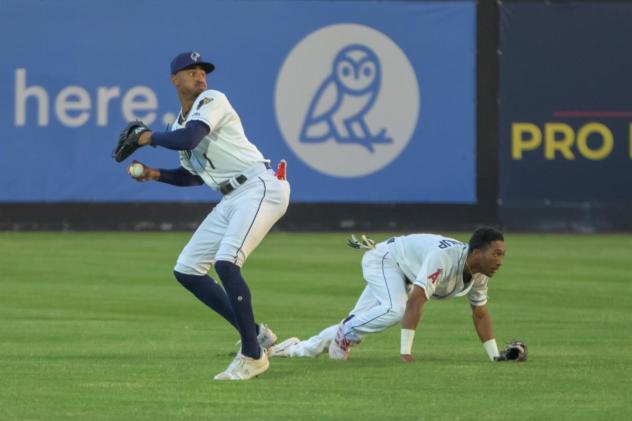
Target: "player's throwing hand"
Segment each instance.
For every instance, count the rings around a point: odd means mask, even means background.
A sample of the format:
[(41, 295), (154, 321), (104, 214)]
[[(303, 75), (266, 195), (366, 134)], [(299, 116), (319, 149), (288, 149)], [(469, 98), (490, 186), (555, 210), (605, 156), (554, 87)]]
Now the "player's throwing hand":
[(159, 178), (160, 174), (159, 170), (149, 167), (143, 164), (138, 161), (134, 160), (128, 168), (127, 171), (130, 176), (137, 181), (142, 182), (153, 180), (157, 180)]

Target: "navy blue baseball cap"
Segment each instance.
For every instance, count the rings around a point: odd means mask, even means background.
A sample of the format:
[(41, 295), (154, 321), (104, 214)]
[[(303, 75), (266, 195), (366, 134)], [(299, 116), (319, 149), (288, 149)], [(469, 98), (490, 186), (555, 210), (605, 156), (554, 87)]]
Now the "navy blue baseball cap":
[(212, 72), (216, 68), (212, 63), (204, 61), (201, 56), (198, 52), (186, 52), (178, 55), (171, 61), (171, 74), (173, 75), (182, 70), (198, 65), (202, 67), (207, 74)]

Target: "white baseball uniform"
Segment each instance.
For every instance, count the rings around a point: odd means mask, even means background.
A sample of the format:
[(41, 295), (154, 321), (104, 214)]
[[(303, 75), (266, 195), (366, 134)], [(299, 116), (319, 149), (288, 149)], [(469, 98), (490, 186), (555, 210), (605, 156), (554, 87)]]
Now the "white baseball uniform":
[(287, 181), (277, 179), (270, 167), (270, 163), (246, 137), (239, 117), (223, 93), (213, 90), (206, 90), (197, 97), (186, 119), (182, 117), (182, 110), (170, 130), (182, 129), (190, 121), (197, 120), (206, 124), (211, 130), (193, 151), (179, 151), (181, 165), (192, 174), (200, 176), (207, 185), (216, 191), (229, 183), (235, 190), (225, 195), (200, 225), (178, 258), (175, 270), (182, 273), (194, 275), (205, 275), (216, 260), (228, 261), (241, 267), (250, 253), (255, 249), (272, 227), (285, 213), (289, 203), (290, 186)]
[[(370, 250), (365, 253), (362, 260), (362, 269), (367, 285), (343, 326), (345, 337), (352, 342), (359, 343), (365, 334), (379, 332), (399, 322), (403, 316), (407, 300), (407, 284), (411, 283), (422, 287), (428, 299), (435, 300), (466, 295), (473, 306), (486, 305), (488, 277), (479, 273), (474, 275), (470, 281), (465, 283), (463, 277), (465, 262), (468, 252), (468, 245), (453, 239), (433, 234), (413, 234), (406, 236), (395, 237), (376, 245), (375, 249)], [(292, 346), (289, 350), (289, 357), (314, 357), (325, 351), (336, 335), (338, 324), (325, 329), (315, 336)]]

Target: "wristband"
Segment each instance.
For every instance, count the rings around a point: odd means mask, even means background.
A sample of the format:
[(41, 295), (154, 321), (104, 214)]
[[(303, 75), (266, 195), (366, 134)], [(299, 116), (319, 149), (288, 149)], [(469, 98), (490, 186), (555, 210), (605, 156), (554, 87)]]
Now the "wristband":
[(400, 355), (410, 355), (411, 353), (415, 334), (415, 330), (409, 329), (401, 329), (401, 342)]
[(499, 355), (499, 353), (495, 339), (491, 339), (483, 343), (484, 348), (487, 353), (488, 356), (491, 361), (494, 361), (494, 357), (500, 356)]

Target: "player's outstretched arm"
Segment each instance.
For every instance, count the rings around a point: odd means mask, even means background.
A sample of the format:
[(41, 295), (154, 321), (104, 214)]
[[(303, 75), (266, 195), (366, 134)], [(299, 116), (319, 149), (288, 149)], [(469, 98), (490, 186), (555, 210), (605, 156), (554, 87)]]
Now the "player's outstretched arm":
[(186, 127), (169, 132), (162, 133), (148, 132), (141, 134), (138, 143), (142, 146), (146, 145), (159, 146), (173, 150), (192, 150), (196, 148), (205, 136), (210, 133), (210, 128), (204, 123), (200, 121), (192, 121), (187, 123)]
[(474, 325), (477, 333), (491, 361), (499, 355), (497, 344), (494, 338), (493, 329), (490, 315), (486, 305), (478, 306), (471, 305)]
[(412, 355), (412, 348), (415, 332), (420, 320), (423, 307), (427, 300), (426, 294), (424, 289), (417, 285), (414, 285), (408, 299), (405, 311), (401, 321), (401, 338), (400, 359), (405, 362), (410, 362), (414, 361), (414, 357)]

